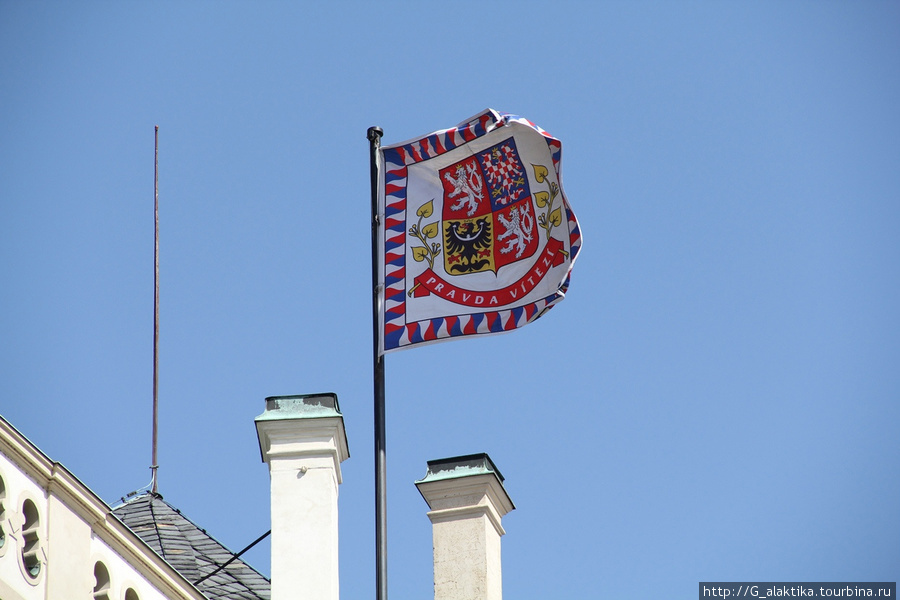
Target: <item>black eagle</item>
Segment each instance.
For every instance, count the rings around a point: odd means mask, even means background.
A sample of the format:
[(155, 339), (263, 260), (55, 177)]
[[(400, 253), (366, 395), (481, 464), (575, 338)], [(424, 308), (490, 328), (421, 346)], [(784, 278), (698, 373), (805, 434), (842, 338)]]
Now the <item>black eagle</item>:
[(448, 256), (448, 263), (452, 263), (451, 272), (461, 273), (476, 272), (490, 264), (490, 260), (482, 257), (491, 245), (491, 222), (485, 218), (479, 218), (474, 221), (451, 221), (445, 231), (445, 243)]

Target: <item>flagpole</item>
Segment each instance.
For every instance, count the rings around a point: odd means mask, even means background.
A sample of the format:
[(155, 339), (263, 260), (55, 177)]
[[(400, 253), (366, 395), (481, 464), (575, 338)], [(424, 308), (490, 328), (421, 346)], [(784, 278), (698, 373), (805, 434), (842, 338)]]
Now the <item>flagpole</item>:
[(374, 416), (375, 442), (375, 524), (376, 560), (376, 600), (387, 600), (387, 516), (385, 398), (384, 360), (380, 352), (380, 298), (378, 261), (379, 251), (378, 239), (380, 226), (378, 211), (378, 151), (383, 131), (380, 127), (369, 127), (366, 138), (370, 141), (371, 213), (373, 316)]

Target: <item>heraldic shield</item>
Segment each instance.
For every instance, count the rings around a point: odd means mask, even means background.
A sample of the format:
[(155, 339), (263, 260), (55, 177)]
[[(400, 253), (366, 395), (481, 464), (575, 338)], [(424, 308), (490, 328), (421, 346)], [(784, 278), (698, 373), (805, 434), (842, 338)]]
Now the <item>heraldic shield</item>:
[(382, 293), (379, 348), (381, 353), (460, 336), (501, 333), (534, 321), (563, 298), (569, 283), (571, 269), (581, 245), (580, 229), (561, 187), (559, 178), (561, 142), (523, 118), (488, 110), (452, 128), (401, 144), (380, 148), (379, 207), (381, 214), (378, 267)]
[(538, 246), (532, 202), (525, 170), (516, 149), (514, 138), (510, 137), (472, 157), (440, 170), (440, 176), (443, 187), (443, 253), (447, 275), (457, 276), (484, 271), (495, 271), (507, 265), (528, 258), (534, 254)]

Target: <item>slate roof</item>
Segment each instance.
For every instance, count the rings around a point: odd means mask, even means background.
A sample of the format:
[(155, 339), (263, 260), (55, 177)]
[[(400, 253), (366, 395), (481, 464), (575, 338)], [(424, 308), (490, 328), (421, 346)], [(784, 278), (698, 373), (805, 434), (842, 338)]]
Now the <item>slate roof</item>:
[(233, 553), (184, 516), (157, 494), (147, 493), (136, 497), (113, 509), (113, 513), (127, 526), (172, 566), (211, 600), (270, 600), (270, 581), (239, 558), (213, 574), (209, 575), (234, 557)]

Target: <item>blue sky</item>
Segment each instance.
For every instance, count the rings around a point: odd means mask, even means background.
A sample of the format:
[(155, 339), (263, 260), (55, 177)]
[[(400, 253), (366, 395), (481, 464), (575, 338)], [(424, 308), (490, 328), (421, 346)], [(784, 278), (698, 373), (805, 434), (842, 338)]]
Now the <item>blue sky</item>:
[[(698, 581), (896, 581), (900, 576), (900, 268), (900, 5), (884, 2), (321, 3), (56, 3), (1, 0), (0, 23), (0, 413), (109, 503), (149, 482), (153, 306), (153, 126), (160, 126), (160, 490), (165, 498), (235, 551), (268, 529), (268, 475), (259, 458), (253, 422), (266, 396), (332, 391), (338, 393), (351, 444), (340, 499), (343, 598), (374, 596), (374, 568), (368, 126), (382, 126), (386, 145), (451, 126), (489, 107), (526, 116), (563, 141), (563, 185), (582, 226), (584, 243), (566, 300), (536, 323), (505, 336), (447, 342), (386, 357), (390, 597), (431, 598), (431, 528), (415, 485), (430, 459), (487, 451), (502, 472), (517, 509), (504, 519), (503, 586), (507, 598), (695, 598)], [(248, 553), (250, 563), (268, 573), (268, 547)]]

